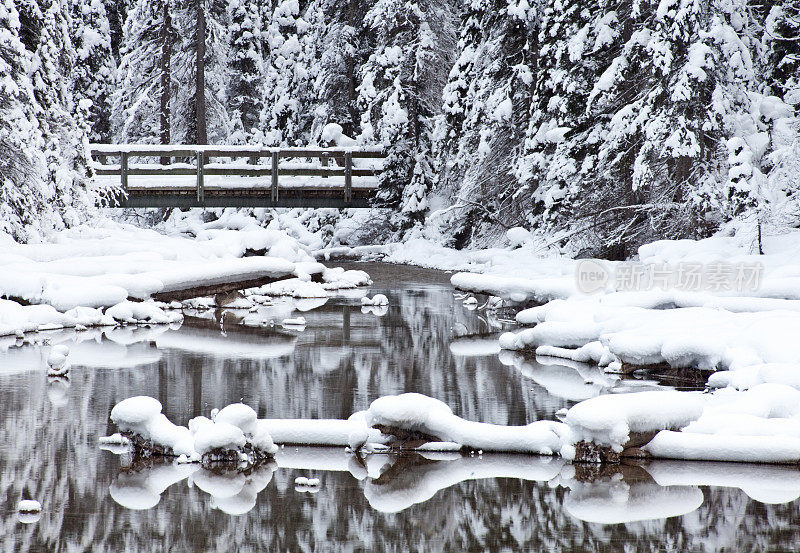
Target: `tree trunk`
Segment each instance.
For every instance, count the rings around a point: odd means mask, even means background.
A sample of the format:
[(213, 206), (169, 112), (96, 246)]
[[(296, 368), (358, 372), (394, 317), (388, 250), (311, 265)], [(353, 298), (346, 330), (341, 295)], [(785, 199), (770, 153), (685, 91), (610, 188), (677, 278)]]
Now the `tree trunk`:
[(197, 39), (196, 54), (196, 107), (197, 129), (197, 143), (201, 145), (207, 144), (206, 111), (205, 86), (205, 56), (206, 24), (204, 0), (198, 0), (197, 7)]
[[(169, 6), (169, 2), (165, 1), (163, 7), (163, 20), (161, 34), (162, 43), (161, 58), (161, 87), (160, 110), (160, 134), (161, 144), (166, 145), (170, 143), (170, 83), (171, 61), (171, 47), (170, 43), (171, 35), (171, 22)], [(170, 161), (170, 157), (161, 157), (161, 164), (166, 166)]]

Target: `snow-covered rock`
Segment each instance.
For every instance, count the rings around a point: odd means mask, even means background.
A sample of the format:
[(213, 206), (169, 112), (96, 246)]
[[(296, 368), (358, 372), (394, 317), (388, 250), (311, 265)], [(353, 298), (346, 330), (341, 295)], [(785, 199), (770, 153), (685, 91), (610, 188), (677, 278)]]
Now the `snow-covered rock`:
[(568, 439), (561, 451), (562, 456), (571, 460), (575, 458), (575, 443), (588, 442), (601, 446), (610, 447), (615, 453), (620, 453), (629, 441), (632, 433), (647, 434), (667, 429), (679, 430), (700, 417), (703, 412), (704, 401), (700, 393), (665, 391), (648, 391), (638, 393), (603, 395), (583, 401), (572, 407), (567, 413), (564, 421), (569, 427)]
[(561, 435), (566, 432), (566, 426), (561, 423), (550, 421), (537, 421), (525, 426), (502, 426), (465, 420), (453, 414), (451, 409), (441, 401), (417, 393), (408, 393), (395, 396), (385, 396), (374, 400), (364, 417), (369, 426), (378, 428), (385, 433), (399, 434), (400, 439), (453, 442), (467, 448), (476, 450), (536, 453), (550, 455), (558, 451), (561, 445)]
[[(233, 404), (212, 412), (212, 419), (201, 416), (190, 419), (188, 427), (173, 425), (161, 412), (162, 406), (156, 399), (145, 396), (137, 396), (121, 401), (111, 410), (111, 419), (117, 426), (133, 448), (134, 454), (174, 456), (184, 458), (187, 462), (220, 460), (227, 461), (242, 461), (251, 465), (262, 463), (273, 455), (277, 449), (267, 428), (258, 421), (252, 408), (243, 404)], [(106, 444), (113, 440), (109, 437), (101, 442)]]

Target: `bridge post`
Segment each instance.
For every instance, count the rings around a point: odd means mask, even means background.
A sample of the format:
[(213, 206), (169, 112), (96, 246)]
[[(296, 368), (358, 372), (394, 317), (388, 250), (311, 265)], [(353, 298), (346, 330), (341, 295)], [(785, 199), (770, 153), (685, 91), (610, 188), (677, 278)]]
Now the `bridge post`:
[(120, 158), (121, 166), (121, 173), (120, 171), (121, 179), (121, 185), (126, 194), (128, 191), (128, 152), (121, 152)]
[(352, 152), (348, 151), (345, 154), (345, 181), (344, 198), (346, 203), (349, 203), (352, 199)]
[[(329, 152), (322, 152), (322, 154), (320, 157), (321, 166), (327, 168), (329, 165)], [(328, 178), (328, 174), (324, 174), (323, 173), (322, 178)]]
[(197, 201), (203, 204), (204, 200), (204, 156), (203, 152), (196, 152), (197, 174)]
[(279, 166), (278, 168), (279, 160), (279, 153), (277, 150), (273, 150), (271, 156), (271, 182), (272, 186), (271, 191), (271, 199), (274, 203), (278, 201), (278, 188)]

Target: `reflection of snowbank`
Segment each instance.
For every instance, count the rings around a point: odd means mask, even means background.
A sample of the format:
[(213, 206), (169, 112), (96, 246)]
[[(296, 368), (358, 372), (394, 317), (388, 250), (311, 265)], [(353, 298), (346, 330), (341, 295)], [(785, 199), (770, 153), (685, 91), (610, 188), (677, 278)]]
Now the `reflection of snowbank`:
[(150, 509), (159, 503), (162, 493), (170, 486), (183, 480), (200, 468), (196, 465), (186, 464), (165, 464), (153, 466), (138, 472), (121, 472), (110, 487), (110, 494), (114, 501), (126, 508), (134, 510)]
[(547, 458), (532, 458), (524, 456), (495, 454), (478, 457), (457, 457), (453, 460), (445, 461), (430, 461), (423, 455), (416, 454), (397, 457), (393, 459), (384, 455), (374, 457), (386, 459), (380, 475), (367, 481), (364, 490), (364, 495), (375, 510), (389, 513), (398, 512), (428, 500), (441, 490), (465, 481), (488, 478), (512, 478), (539, 481), (549, 481), (558, 474), (563, 464), (562, 460)]
[(255, 507), (258, 495), (271, 481), (276, 465), (271, 462), (258, 465), (255, 469), (247, 473), (231, 471), (213, 471), (202, 469), (193, 473), (192, 478), (194, 484), (200, 489), (212, 496), (211, 506), (231, 515), (241, 515), (247, 513)]
[(643, 520), (659, 519), (683, 515), (698, 509), (703, 504), (703, 493), (698, 487), (674, 486), (663, 487), (653, 482), (626, 482), (622, 480), (612, 480), (587, 483), (572, 483), (564, 503), (565, 510), (574, 517), (587, 522), (610, 524), (617, 524)]
[(738, 463), (734, 464), (729, 463), (670, 461), (654, 461), (646, 466), (647, 471), (660, 486), (706, 486), (740, 488), (750, 497), (763, 503), (787, 503), (797, 500), (800, 496), (800, 470), (793, 466), (769, 466)]
[(211, 505), (232, 516), (246, 513), (255, 506), (258, 494), (269, 484), (275, 470), (299, 471), (303, 474), (327, 472), (350, 473), (355, 479), (364, 481), (363, 494), (373, 509), (383, 512), (398, 512), (431, 499), (440, 491), (470, 480), (505, 478), (539, 482), (552, 488), (561, 487), (567, 489), (563, 508), (574, 518), (588, 522), (616, 524), (680, 516), (698, 509), (703, 503), (702, 486), (739, 488), (756, 500), (768, 503), (786, 503), (796, 500), (800, 494), (800, 470), (795, 468), (729, 464), (655, 461), (639, 467), (607, 467), (602, 470), (590, 465), (571, 465), (558, 458), (508, 454), (485, 454), (481, 456), (465, 456), (455, 453), (426, 453), (372, 454), (362, 458), (341, 448), (321, 447), (287, 447), (277, 451), (274, 461), (258, 465), (249, 471), (209, 470), (190, 464), (154, 465), (136, 472), (122, 472), (111, 486), (111, 495), (117, 503), (132, 509), (147, 509), (155, 506), (166, 488), (188, 477), (193, 484), (211, 496)]
[(573, 401), (579, 401), (594, 397), (615, 387), (619, 382), (619, 378), (615, 375), (608, 374), (596, 366), (562, 359), (550, 358), (538, 358), (534, 361), (528, 359), (520, 353), (507, 351), (501, 351), (500, 356), (501, 362), (507, 365), (512, 365), (524, 376), (531, 379), (546, 389), (551, 395)]
[(187, 478), (200, 489), (210, 495), (212, 507), (231, 515), (239, 515), (249, 512), (256, 504), (257, 496), (269, 483), (276, 467), (275, 463), (264, 463), (247, 472), (211, 470), (192, 464), (171, 464), (154, 465), (135, 471), (126, 471), (120, 473), (110, 487), (109, 492), (113, 500), (123, 507), (134, 510), (151, 509), (158, 504), (164, 491), (171, 486)]
[(474, 336), (457, 338), (451, 341), (449, 345), (450, 351), (455, 355), (464, 357), (497, 355), (502, 351), (497, 340), (497, 336), (490, 335), (488, 336)]
[(161, 335), (156, 339), (156, 344), (159, 349), (175, 349), (209, 356), (242, 359), (270, 359), (290, 355), (294, 350), (296, 337), (272, 332), (265, 332), (264, 334), (252, 335), (235, 332), (223, 335), (217, 330), (193, 327), (181, 329)]

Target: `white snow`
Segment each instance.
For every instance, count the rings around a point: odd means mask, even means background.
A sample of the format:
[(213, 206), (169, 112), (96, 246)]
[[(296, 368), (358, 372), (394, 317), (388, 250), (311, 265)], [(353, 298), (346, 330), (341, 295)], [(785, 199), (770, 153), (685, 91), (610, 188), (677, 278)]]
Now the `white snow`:
[(407, 393), (394, 396), (384, 396), (373, 401), (365, 416), (368, 426), (382, 425), (417, 431), (437, 437), (440, 441), (456, 443), (475, 450), (536, 453), (549, 455), (560, 450), (561, 435), (567, 431), (566, 426), (561, 423), (549, 421), (537, 421), (525, 426), (503, 426), (465, 420), (453, 414), (451, 409), (441, 401), (416, 393)]
[(613, 479), (605, 482), (577, 483), (572, 485), (564, 503), (564, 509), (573, 517), (588, 522), (606, 524), (621, 524), (636, 521), (658, 519), (683, 515), (693, 511), (701, 506), (704, 498), (701, 490), (696, 487), (672, 486), (662, 487), (655, 483), (641, 482), (629, 483)]
[(282, 326), (289, 328), (294, 328), (305, 327), (306, 323), (306, 319), (301, 316), (299, 317), (291, 318), (287, 318), (282, 321)]
[(64, 345), (56, 345), (51, 348), (47, 358), (47, 363), (51, 372), (60, 373), (68, 370), (67, 363), (67, 357), (69, 354), (69, 348)]
[(257, 421), (255, 412), (248, 406), (241, 404), (232, 404), (212, 413), (212, 420), (202, 416), (189, 420), (188, 427), (178, 426), (169, 421), (161, 412), (162, 406), (156, 399), (145, 396), (137, 396), (119, 402), (111, 411), (111, 419), (121, 431), (131, 433), (166, 449), (172, 456), (185, 456), (188, 461), (198, 461), (206, 454), (218, 450), (241, 452), (248, 443), (256, 450), (262, 453), (273, 454), (276, 448), (268, 431)]
[[(648, 391), (636, 393), (605, 395), (582, 401), (568, 410), (565, 421), (570, 431), (568, 444), (587, 441), (606, 446), (610, 446), (619, 453), (627, 441), (631, 432), (644, 433), (667, 429), (680, 429), (699, 418), (703, 411), (704, 403), (700, 393), (665, 391)], [(561, 453), (568, 459), (575, 454), (569, 444)]]
[(28, 499), (29, 500), (21, 500), (18, 502), (17, 509), (20, 512), (39, 512), (42, 508), (41, 504), (37, 501)]
[(238, 451), (247, 443), (243, 431), (238, 427), (224, 422), (214, 421), (212, 424), (195, 426), (194, 439), (194, 448), (201, 456), (213, 450), (229, 450)]
[(258, 425), (266, 429), (276, 444), (294, 444), (336, 446), (349, 447), (351, 434), (366, 432), (366, 425), (363, 420), (307, 419), (260, 419)]

